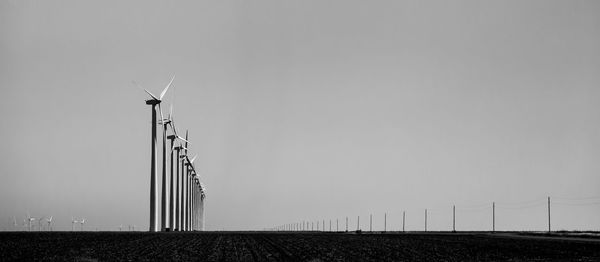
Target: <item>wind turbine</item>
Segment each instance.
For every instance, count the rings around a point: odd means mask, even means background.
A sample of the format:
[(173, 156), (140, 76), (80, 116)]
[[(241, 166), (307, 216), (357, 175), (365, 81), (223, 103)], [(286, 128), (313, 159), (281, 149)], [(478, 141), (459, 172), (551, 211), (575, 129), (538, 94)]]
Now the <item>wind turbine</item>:
[(35, 218), (31, 217), (29, 213), (27, 213), (28, 218), (27, 216), (28, 226), (28, 230), (31, 231), (31, 222), (35, 220)]
[(199, 205), (200, 211), (200, 230), (203, 231), (205, 230), (205, 225), (204, 200), (206, 197), (206, 189), (205, 185), (201, 182), (199, 182), (201, 191), (200, 196), (200, 207)]
[(17, 217), (13, 216), (13, 225), (16, 232), (18, 226), (17, 223), (16, 218)]
[(39, 219), (38, 217), (38, 231), (41, 231), (42, 229), (42, 223), (41, 225), (43, 218), (44, 220), (44, 217), (40, 217)]
[(188, 138), (188, 131), (186, 130), (185, 142), (185, 146), (182, 148), (184, 151), (183, 155), (181, 155), (181, 164), (182, 168), (181, 173), (181, 177), (180, 206), (180, 213), (179, 211), (180, 218), (180, 222), (179, 220), (180, 225), (179, 230), (183, 231), (187, 230), (186, 223), (186, 197), (185, 199), (187, 189), (186, 185), (187, 167), (185, 161), (187, 156), (188, 148), (187, 149), (189, 139)]
[[(173, 119), (173, 105), (171, 105), (169, 114), (168, 119), (164, 120), (163, 124), (168, 124), (171, 128), (173, 134), (166, 137), (170, 140), (171, 145), (170, 166), (170, 184), (169, 211), (169, 227), (172, 231), (179, 227), (179, 223), (174, 221), (179, 219), (177, 212), (179, 206), (175, 207), (175, 205), (179, 205), (178, 193), (179, 189), (179, 161), (177, 160), (177, 166), (176, 174), (173, 173), (173, 151), (177, 149), (177, 159), (179, 158), (179, 151), (181, 148), (181, 146), (175, 147), (174, 141), (177, 139), (183, 141), (188, 142), (187, 140), (177, 134), (177, 131)], [(177, 188), (174, 188), (175, 183), (177, 183)], [(164, 129), (166, 130), (166, 125), (165, 125)], [(174, 181), (175, 177), (177, 181)]]
[[(157, 166), (156, 165), (156, 122), (156, 105), (159, 105), (159, 110), (162, 99), (171, 85), (175, 77), (174, 74), (168, 85), (164, 88), (159, 97), (157, 97), (147, 90), (142, 88), (153, 99), (146, 100), (146, 104), (151, 106), (152, 114), (151, 137), (151, 157), (150, 200), (150, 215), (149, 232), (156, 232), (158, 228), (157, 227), (157, 218), (158, 220), (157, 205), (156, 198), (158, 193), (156, 187), (157, 174), (156, 173)], [(134, 80), (134, 84), (138, 85), (137, 84)]]
[(72, 231), (74, 231), (74, 225), (75, 223), (79, 223), (79, 221), (75, 220), (72, 216)]
[(167, 184), (166, 157), (166, 153), (167, 127), (170, 120), (164, 119), (162, 111), (160, 104), (159, 105), (159, 109), (161, 120), (159, 123), (163, 126), (162, 145), (162, 179), (161, 186), (162, 190), (161, 197), (161, 231), (163, 232), (167, 231)]
[[(173, 106), (171, 105), (169, 114), (167, 119), (164, 119), (162, 115), (162, 111), (159, 104), (159, 110), (161, 110), (161, 118), (162, 118), (160, 122), (163, 126), (163, 159), (162, 166), (163, 170), (162, 185), (162, 206), (161, 219), (162, 217), (161, 230), (163, 231), (174, 230), (175, 225), (173, 219), (174, 205), (173, 200), (174, 202), (173, 160), (174, 142), (175, 138), (176, 139), (182, 140), (187, 142), (187, 140), (178, 135), (172, 119), (173, 112)], [(168, 180), (166, 170), (166, 139), (169, 139), (171, 143), (170, 168), (170, 182)], [(167, 126), (171, 127), (173, 134), (168, 136), (167, 135)], [(167, 193), (167, 183), (169, 182), (170, 188), (168, 195)], [(167, 206), (167, 196), (169, 196), (168, 207)], [(168, 216), (168, 224), (167, 221), (167, 214)]]
[[(191, 160), (190, 160), (187, 155), (185, 157), (187, 161), (186, 165), (188, 173), (186, 177), (187, 186), (186, 189), (187, 192), (186, 197), (186, 228), (190, 229), (191, 223), (191, 211), (192, 213), (191, 206), (192, 202), (191, 204), (192, 177), (192, 173), (196, 173), (194, 168), (193, 163), (197, 156), (196, 154)], [(187, 139), (187, 134), (186, 137)]]
[(48, 230), (51, 231), (52, 231), (51, 226), (52, 218), (54, 217), (50, 216), (50, 218), (47, 218), (46, 221), (48, 224)]
[(81, 230), (79, 231), (83, 231), (83, 227), (85, 222), (85, 218), (82, 218), (82, 221), (80, 221), (81, 225)]
[[(182, 230), (181, 215), (181, 204), (180, 189), (182, 193), (183, 188), (179, 189), (182, 182), (180, 182), (180, 172), (183, 172), (183, 167), (180, 163), (179, 159), (182, 158), (181, 153), (183, 149), (187, 150), (187, 148), (183, 147), (180, 142), (180, 145), (174, 148), (177, 152), (176, 163), (175, 181), (176, 187), (174, 192), (175, 204), (174, 215), (175, 213), (175, 219), (174, 230), (180, 231)], [(171, 161), (171, 165), (174, 163)], [(181, 165), (181, 171), (179, 170)], [(173, 174), (172, 177), (173, 180)]]

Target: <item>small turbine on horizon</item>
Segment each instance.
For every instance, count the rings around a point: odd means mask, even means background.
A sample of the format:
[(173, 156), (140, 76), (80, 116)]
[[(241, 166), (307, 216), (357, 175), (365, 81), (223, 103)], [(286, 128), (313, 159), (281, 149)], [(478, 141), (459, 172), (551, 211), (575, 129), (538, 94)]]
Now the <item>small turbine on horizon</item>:
[(28, 229), (30, 232), (32, 228), (31, 222), (35, 220), (35, 218), (31, 217), (29, 213), (27, 213)]
[(42, 217), (38, 218), (38, 231), (42, 231), (42, 220), (46, 217)]
[(75, 223), (79, 223), (80, 222), (76, 220), (72, 217), (71, 221), (72, 219), (72, 230), (70, 231), (74, 231), (74, 225)]
[(52, 231), (51, 224), (53, 217), (51, 216), (48, 218), (46, 218), (46, 221), (48, 225), (48, 231)]

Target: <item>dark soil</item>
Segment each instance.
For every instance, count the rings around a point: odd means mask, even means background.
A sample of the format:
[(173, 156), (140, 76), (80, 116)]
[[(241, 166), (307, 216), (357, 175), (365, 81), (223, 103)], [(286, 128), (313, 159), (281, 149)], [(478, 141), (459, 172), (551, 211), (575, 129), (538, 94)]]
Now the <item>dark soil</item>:
[(182, 232), (158, 233), (123, 232), (6, 232), (0, 234), (0, 261), (170, 261), (174, 260), (195, 261), (600, 261), (600, 241), (583, 241), (564, 239), (551, 239), (498, 236), (484, 233), (456, 234), (415, 234), (390, 233), (382, 234), (311, 233), (245, 232), (204, 232), (200, 233)]

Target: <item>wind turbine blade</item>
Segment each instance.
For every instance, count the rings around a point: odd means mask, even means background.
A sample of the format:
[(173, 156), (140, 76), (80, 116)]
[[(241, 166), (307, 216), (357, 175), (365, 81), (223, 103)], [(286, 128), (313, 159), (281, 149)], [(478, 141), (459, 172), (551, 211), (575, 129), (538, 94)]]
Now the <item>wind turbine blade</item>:
[(183, 138), (179, 136), (176, 137), (181, 140), (186, 142), (186, 144), (189, 143), (191, 144), (192, 143)]
[(158, 100), (160, 100), (157, 97), (147, 90), (141, 87), (136, 81), (132, 81), (134, 85), (137, 85), (135, 86), (141, 89), (151, 96), (153, 99)]
[(198, 155), (196, 154), (190, 161), (190, 163), (193, 163)]
[(169, 83), (161, 93), (158, 100), (161, 100), (166, 93), (169, 88), (172, 84), (173, 80), (174, 82), (175, 75), (173, 75), (171, 81)]
[(169, 120), (172, 120), (173, 110), (173, 104), (170, 105)]
[(185, 153), (187, 156), (187, 150), (188, 152), (187, 146), (188, 148), (188, 141), (187, 143), (188, 139), (188, 130), (186, 130), (186, 134), (185, 139), (186, 142), (184, 147), (185, 149)]

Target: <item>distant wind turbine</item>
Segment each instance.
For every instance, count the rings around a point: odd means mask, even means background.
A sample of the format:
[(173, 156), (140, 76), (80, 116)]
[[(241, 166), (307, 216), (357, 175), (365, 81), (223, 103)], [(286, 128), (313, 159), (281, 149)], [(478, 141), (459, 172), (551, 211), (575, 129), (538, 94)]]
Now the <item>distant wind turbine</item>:
[(30, 232), (31, 230), (31, 222), (35, 220), (35, 218), (31, 217), (29, 213), (27, 213), (28, 229)]
[(38, 219), (38, 231), (42, 231), (42, 221), (44, 218), (45, 217), (41, 217), (39, 218)]
[[(150, 215), (149, 232), (155, 232), (158, 230), (157, 225), (158, 214), (157, 209), (157, 204), (156, 199), (158, 192), (156, 188), (156, 182), (157, 178), (156, 169), (157, 169), (156, 162), (156, 126), (157, 122), (156, 117), (156, 105), (159, 105), (159, 110), (162, 99), (173, 82), (175, 76), (174, 74), (168, 85), (164, 88), (159, 97), (157, 97), (147, 90), (142, 88), (153, 99), (146, 100), (146, 105), (151, 105), (152, 113), (151, 136), (151, 168), (150, 195)], [(134, 80), (134, 84), (139, 87), (139, 86)]]
[(46, 221), (48, 225), (48, 230), (51, 231), (52, 231), (51, 224), (53, 218), (51, 215), (50, 217), (46, 219)]
[(79, 231), (83, 231), (84, 224), (85, 222), (85, 218), (82, 218), (81, 222), (80, 220), (81, 226), (81, 230)]
[(71, 221), (72, 219), (72, 230), (70, 231), (74, 231), (74, 225), (75, 223), (79, 223), (80, 222), (76, 220), (72, 217)]

